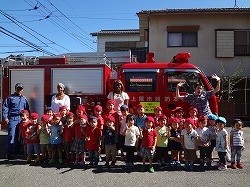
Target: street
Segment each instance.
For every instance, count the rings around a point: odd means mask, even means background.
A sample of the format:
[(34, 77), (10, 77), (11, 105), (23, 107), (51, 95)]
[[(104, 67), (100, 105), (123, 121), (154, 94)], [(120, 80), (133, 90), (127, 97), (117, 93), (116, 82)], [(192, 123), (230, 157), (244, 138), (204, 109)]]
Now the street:
[[(196, 169), (192, 172), (183, 170), (183, 166), (180, 171), (168, 167), (160, 171), (155, 162), (155, 173), (144, 172), (140, 172), (140, 166), (141, 162), (136, 162), (134, 170), (125, 169), (124, 162), (118, 160), (116, 166), (112, 168), (106, 168), (103, 166), (106, 162), (101, 162), (98, 167), (94, 168), (87, 166), (61, 165), (57, 164), (53, 165), (32, 163), (27, 165), (24, 159), (18, 159), (9, 161), (4, 158), (6, 135), (8, 134), (4, 131), (0, 131), (0, 144), (1, 148), (0, 153), (0, 187), (31, 186), (96, 186), (94, 187), (103, 186), (134, 186), (132, 187), (139, 186), (186, 186), (190, 187), (195, 186), (199, 187), (204, 186), (214, 186), (212, 187), (221, 186), (233, 186), (248, 187), (250, 183), (250, 128), (248, 127), (243, 128), (245, 143), (245, 149), (243, 152), (243, 159), (242, 161), (245, 167), (244, 169), (232, 169), (229, 167), (227, 171), (221, 171), (217, 170), (216, 164), (214, 161), (212, 170), (200, 172), (196, 164)], [(229, 132), (231, 127), (226, 128)], [(229, 162), (227, 166), (231, 166)]]

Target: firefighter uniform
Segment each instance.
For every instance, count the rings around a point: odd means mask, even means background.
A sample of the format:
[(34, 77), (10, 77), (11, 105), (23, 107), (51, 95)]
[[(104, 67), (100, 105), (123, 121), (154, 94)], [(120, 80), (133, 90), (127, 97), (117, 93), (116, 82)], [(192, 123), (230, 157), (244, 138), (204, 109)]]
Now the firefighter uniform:
[[(7, 118), (9, 121), (7, 125), (8, 137), (7, 154), (7, 158), (9, 159), (15, 151), (19, 151), (20, 150), (16, 150), (19, 148), (20, 142), (18, 142), (19, 126), (20, 120), (21, 122), (20, 111), (23, 110), (28, 110), (29, 112), (29, 107), (28, 102), (25, 96), (21, 95), (16, 92), (15, 93), (9, 96), (4, 102), (2, 110), (2, 114), (3, 118), (6, 122)], [(23, 85), (22, 83), (18, 83), (15, 85), (15, 89), (19, 88), (21, 90), (23, 89)]]

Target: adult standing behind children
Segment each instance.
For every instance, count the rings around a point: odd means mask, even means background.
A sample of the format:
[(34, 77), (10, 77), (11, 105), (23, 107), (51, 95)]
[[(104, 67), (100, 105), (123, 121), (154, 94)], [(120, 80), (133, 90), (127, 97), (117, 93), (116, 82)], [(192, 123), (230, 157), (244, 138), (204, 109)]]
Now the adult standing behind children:
[(121, 114), (120, 108), (123, 104), (128, 105), (129, 99), (129, 97), (127, 93), (123, 91), (124, 89), (123, 83), (119, 80), (116, 80), (113, 85), (113, 91), (108, 94), (107, 98), (110, 100), (114, 100), (114, 105), (115, 105), (114, 109), (120, 116)]
[(66, 106), (69, 111), (70, 109), (70, 100), (69, 96), (65, 94), (65, 85), (62, 83), (58, 83), (57, 87), (58, 93), (56, 95), (52, 96), (51, 103), (51, 107), (53, 111), (54, 112), (58, 113), (59, 111), (60, 106)]
[(18, 151), (20, 143), (18, 140), (19, 130), (19, 124), (21, 120), (20, 113), (21, 110), (25, 110), (29, 111), (29, 105), (27, 100), (25, 96), (23, 96), (23, 89), (24, 87), (22, 83), (17, 83), (15, 86), (15, 93), (6, 98), (3, 105), (2, 112), (3, 120), (6, 122), (7, 126), (8, 136), (7, 155), (7, 159), (9, 159), (13, 158), (14, 149)]
[(176, 96), (178, 99), (182, 99), (183, 101), (187, 102), (192, 106), (198, 109), (198, 115), (209, 116), (207, 115), (212, 114), (211, 109), (210, 109), (208, 100), (216, 93), (220, 90), (220, 78), (215, 74), (213, 74), (211, 78), (216, 80), (217, 82), (215, 89), (208, 91), (204, 91), (204, 85), (201, 83), (196, 83), (194, 93), (185, 95), (186, 96), (182, 96), (181, 97), (179, 89), (186, 83), (182, 82), (178, 83), (176, 89)]

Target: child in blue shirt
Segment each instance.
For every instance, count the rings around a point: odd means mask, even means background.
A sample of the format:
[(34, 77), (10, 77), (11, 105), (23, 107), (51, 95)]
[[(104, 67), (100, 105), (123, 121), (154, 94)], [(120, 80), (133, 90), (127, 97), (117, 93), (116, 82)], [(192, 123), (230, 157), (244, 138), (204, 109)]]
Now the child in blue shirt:
[(49, 125), (50, 139), (52, 154), (52, 158), (49, 162), (49, 164), (51, 164), (55, 163), (55, 159), (56, 151), (58, 151), (59, 161), (60, 165), (61, 164), (63, 163), (62, 154), (62, 147), (63, 149), (62, 142), (62, 137), (63, 129), (61, 125), (60, 126), (61, 115), (59, 113), (55, 113), (53, 116), (52, 124), (50, 127)]

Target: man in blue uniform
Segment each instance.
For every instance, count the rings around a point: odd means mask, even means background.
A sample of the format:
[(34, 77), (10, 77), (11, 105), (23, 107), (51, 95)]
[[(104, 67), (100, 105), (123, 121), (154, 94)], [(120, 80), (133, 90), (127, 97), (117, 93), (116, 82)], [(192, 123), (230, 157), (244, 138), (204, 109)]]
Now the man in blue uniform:
[(20, 142), (18, 142), (19, 127), (20, 119), (21, 121), (20, 112), (22, 110), (28, 110), (29, 112), (29, 107), (28, 102), (25, 96), (23, 96), (23, 89), (24, 87), (22, 83), (17, 83), (15, 86), (15, 93), (11, 95), (5, 100), (3, 105), (2, 112), (3, 120), (6, 122), (7, 126), (8, 136), (7, 159), (9, 159), (13, 158), (13, 155), (14, 151), (20, 151), (18, 150), (19, 148)]

